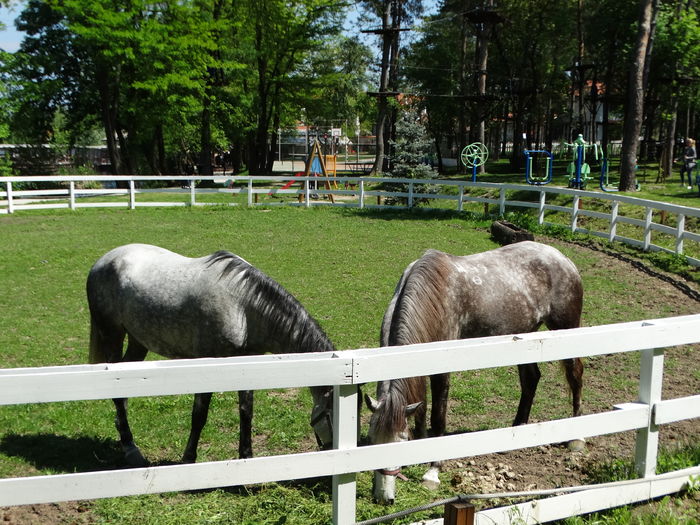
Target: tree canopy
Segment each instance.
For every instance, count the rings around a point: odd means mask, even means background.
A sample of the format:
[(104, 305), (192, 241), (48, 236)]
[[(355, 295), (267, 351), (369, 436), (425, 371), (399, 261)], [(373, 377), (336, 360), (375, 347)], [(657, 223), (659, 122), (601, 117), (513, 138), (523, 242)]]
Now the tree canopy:
[[(8, 141), (39, 144), (63, 141), (74, 145), (93, 140), (95, 128), (102, 132), (114, 173), (179, 173), (196, 164), (202, 173), (210, 172), (213, 151), (232, 150), (236, 166), (257, 174), (271, 171), (278, 130), (303, 124), (342, 128), (351, 136), (359, 119), (365, 132), (376, 136), (382, 158), (390, 159), (401, 106), (394, 98), (420, 112), (440, 163), (442, 156), (455, 156), (468, 142), (485, 141), (493, 155), (509, 155), (517, 168), (523, 147), (553, 147), (554, 143), (571, 142), (577, 134), (605, 146), (623, 139), (623, 130), (642, 142), (628, 145), (633, 155), (673, 158), (673, 149), (682, 138), (699, 134), (697, 111), (700, 100), (700, 28), (697, 3), (685, 0), (443, 0), (425, 17), (420, 0), (368, 0), (353, 4), (331, 0), (189, 0), (153, 3), (141, 0), (26, 0), (15, 24), (27, 34), (17, 53), (0, 53), (0, 134)], [(353, 36), (342, 28), (351, 9), (358, 4), (365, 10), (361, 29), (374, 31)], [(374, 168), (392, 170), (383, 160)], [(640, 16), (648, 8), (648, 23)], [(642, 93), (632, 104), (632, 93)]]

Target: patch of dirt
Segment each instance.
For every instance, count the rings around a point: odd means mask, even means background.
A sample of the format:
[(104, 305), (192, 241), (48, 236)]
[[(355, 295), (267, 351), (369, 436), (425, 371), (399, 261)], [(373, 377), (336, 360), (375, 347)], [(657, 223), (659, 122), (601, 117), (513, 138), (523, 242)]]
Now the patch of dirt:
[(90, 503), (73, 501), (50, 504), (31, 505), (15, 507), (0, 508), (0, 524), (5, 525), (36, 525), (40, 524), (63, 525), (87, 525), (96, 523), (96, 520), (90, 511)]

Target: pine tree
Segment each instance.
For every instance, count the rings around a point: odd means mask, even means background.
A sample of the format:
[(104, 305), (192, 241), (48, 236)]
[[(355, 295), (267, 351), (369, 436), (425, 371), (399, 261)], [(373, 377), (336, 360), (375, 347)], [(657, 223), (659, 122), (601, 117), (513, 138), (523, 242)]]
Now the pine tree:
[[(436, 179), (439, 173), (429, 164), (434, 157), (433, 152), (433, 143), (426, 130), (417, 111), (411, 109), (404, 112), (396, 124), (396, 140), (392, 141), (391, 171), (383, 175), (395, 178), (408, 179)], [(436, 188), (428, 184), (416, 184), (413, 189), (414, 193), (424, 194), (435, 193)], [(408, 192), (410, 186), (405, 183), (392, 183), (385, 186), (391, 191)], [(385, 200), (389, 204), (408, 204), (408, 197), (392, 197)], [(430, 202), (428, 198), (421, 197), (413, 199), (413, 205)]]

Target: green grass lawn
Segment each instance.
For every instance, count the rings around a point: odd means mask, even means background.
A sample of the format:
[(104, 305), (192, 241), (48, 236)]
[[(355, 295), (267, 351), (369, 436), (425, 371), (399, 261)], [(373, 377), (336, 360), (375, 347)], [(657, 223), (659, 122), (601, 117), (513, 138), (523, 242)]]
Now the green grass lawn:
[[(281, 208), (212, 207), (198, 208), (24, 212), (0, 218), (0, 272), (3, 284), (0, 299), (0, 368), (86, 363), (89, 321), (84, 288), (88, 269), (102, 255), (117, 245), (135, 242), (156, 244), (188, 256), (200, 256), (222, 249), (237, 253), (288, 288), (320, 323), (339, 350), (377, 346), (382, 316), (403, 269), (430, 247), (456, 254), (468, 254), (498, 247), (488, 234), (491, 217), (448, 212)], [(97, 470), (122, 466), (110, 400), (0, 407), (0, 477)], [(100, 523), (142, 524), (241, 523), (328, 523), (330, 516), (330, 487), (327, 479), (184, 494), (169, 494), (93, 501), (88, 507), (91, 518)], [(622, 278), (614, 277), (591, 252), (563, 244), (559, 248), (574, 260), (585, 279), (584, 324), (593, 325), (692, 313), (694, 306), (689, 300), (687, 311), (670, 313), (657, 300), (639, 301), (642, 292)], [(315, 443), (308, 422), (311, 395), (305, 390), (256, 392), (254, 452), (259, 455), (315, 450)], [(157, 465), (179, 461), (189, 430), (190, 395), (130, 400), (132, 430), (146, 457)], [(518, 396), (515, 370), (497, 369), (454, 380), (454, 396), (462, 403), (449, 424), (453, 429), (473, 430), (510, 424)], [(198, 461), (214, 461), (237, 457), (238, 427), (235, 393), (214, 395), (210, 417), (200, 443)], [(568, 404), (560, 384), (543, 384), (532, 415), (540, 419), (568, 416)], [(429, 493), (417, 483), (403, 483), (396, 506), (402, 508), (453, 494), (447, 482), (438, 493)], [(386, 511), (370, 502), (371, 473), (358, 475), (358, 520), (378, 515)], [(417, 466), (405, 470), (410, 479), (419, 479), (424, 468)], [(618, 361), (634, 373), (638, 368), (634, 357)], [(624, 381), (614, 388), (635, 389)], [(585, 393), (595, 406), (596, 392)]]

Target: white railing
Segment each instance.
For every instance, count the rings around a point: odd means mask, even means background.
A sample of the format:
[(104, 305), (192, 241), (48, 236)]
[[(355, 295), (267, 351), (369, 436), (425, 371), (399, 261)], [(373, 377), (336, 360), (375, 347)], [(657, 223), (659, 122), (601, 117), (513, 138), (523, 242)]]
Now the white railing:
[[(682, 490), (700, 474), (700, 466), (657, 477), (656, 470), (659, 425), (700, 416), (700, 395), (668, 400), (661, 399), (665, 347), (700, 342), (700, 315), (678, 317), (574, 329), (395, 347), (308, 354), (163, 361), (0, 370), (0, 405), (221, 391), (334, 385), (334, 450), (194, 464), (7, 479), (0, 480), (0, 506), (30, 504), (212, 488), (333, 475), (333, 518), (336, 525), (355, 522), (355, 473), (393, 465), (414, 464), (507, 451), (632, 430), (637, 430), (636, 465), (641, 482), (608, 490), (596, 489), (478, 513), (476, 523), (507, 523), (514, 512), (525, 523), (538, 523), (645, 500)], [(357, 448), (357, 385), (378, 380), (626, 352), (642, 352), (638, 399), (621, 399), (613, 411), (513, 427), (398, 443)]]
[[(197, 188), (197, 181), (222, 181), (222, 177), (198, 177), (195, 181), (189, 176), (38, 176), (34, 177), (6, 177), (2, 179), (5, 188), (0, 190), (0, 214), (13, 213), (20, 210), (69, 208), (110, 207), (201, 206), (223, 203), (208, 201), (206, 195), (217, 194), (245, 195), (248, 207), (258, 205), (258, 195), (297, 195), (298, 201), (264, 202), (264, 206), (287, 205), (313, 206), (326, 205), (365, 208), (397, 208), (380, 204), (386, 197), (400, 197), (406, 199), (406, 207), (412, 207), (417, 199), (425, 198), (453, 202), (456, 210), (463, 211), (466, 204), (473, 203), (496, 207), (501, 217), (508, 208), (536, 209), (539, 224), (564, 225), (574, 232), (585, 233), (635, 246), (647, 251), (662, 251), (683, 255), (685, 241), (694, 242), (693, 256), (700, 252), (700, 233), (688, 229), (687, 218), (694, 218), (695, 225), (700, 224), (700, 209), (631, 197), (612, 192), (606, 193), (554, 187), (447, 180), (420, 180), (366, 177), (334, 177), (327, 179), (339, 188), (324, 189), (325, 177), (246, 176), (230, 177), (231, 187), (211, 188)], [(49, 182), (66, 185), (66, 188), (47, 190), (16, 190), (12, 185), (30, 182)], [(186, 198), (181, 201), (139, 201), (136, 197), (151, 193), (183, 194)], [(127, 189), (80, 189), (76, 183), (112, 183), (117, 181), (127, 185)], [(139, 189), (137, 183), (150, 181), (173, 182), (186, 187)], [(408, 192), (384, 191), (377, 186), (382, 183), (403, 183), (408, 185)], [(123, 201), (97, 202), (79, 202), (82, 197), (125, 196)], [(546, 203), (551, 195), (568, 195), (573, 200), (569, 206)], [(586, 218), (598, 219), (607, 225), (604, 231), (581, 226)], [(636, 236), (622, 236), (618, 231), (619, 225), (631, 225)], [(654, 234), (669, 235), (671, 248), (655, 242)], [(415, 187), (424, 184), (439, 189), (438, 193), (417, 193)], [(588, 209), (593, 202), (609, 206), (609, 212)], [(281, 190), (280, 184), (290, 180), (303, 186)], [(700, 257), (685, 255), (687, 263), (700, 267)], [(529, 201), (513, 199), (528, 193), (537, 196)], [(313, 199), (314, 195), (330, 197), (327, 201)], [(564, 223), (557, 214), (570, 217)], [(485, 194), (498, 191), (498, 198)], [(339, 203), (329, 196), (341, 197)]]

